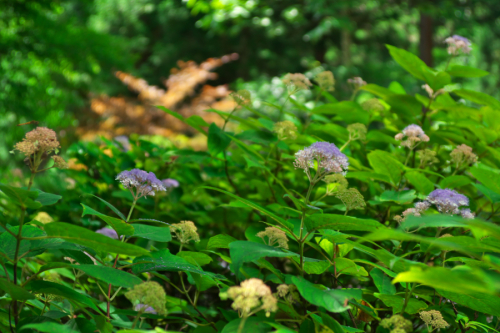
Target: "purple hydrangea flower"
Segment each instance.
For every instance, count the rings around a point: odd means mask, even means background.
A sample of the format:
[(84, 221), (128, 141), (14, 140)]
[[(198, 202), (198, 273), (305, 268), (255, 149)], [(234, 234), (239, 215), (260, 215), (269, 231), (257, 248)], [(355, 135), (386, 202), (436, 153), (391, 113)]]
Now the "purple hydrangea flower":
[(310, 146), (299, 151), (295, 155), (296, 159), (294, 164), (295, 168), (302, 168), (309, 176), (309, 168), (314, 168), (315, 162), (316, 160), (318, 164), (318, 172), (322, 172), (324, 174), (333, 172), (336, 173), (341, 173), (346, 174), (349, 164), (347, 156), (340, 151), (333, 143), (323, 142), (315, 142)]
[(467, 208), (468, 209), (462, 209), (460, 212), (461, 216), (466, 219), (473, 219), (475, 218), (475, 214), (471, 212), (471, 210)]
[(134, 310), (138, 312), (146, 313), (157, 314), (157, 311), (152, 308), (152, 307), (145, 304), (137, 304), (136, 306), (135, 304)]
[(447, 214), (460, 214), (459, 206), (469, 206), (469, 199), (465, 196), (453, 190), (449, 189), (436, 189), (429, 194), (427, 198), (428, 202), (436, 205), (439, 212)]
[(98, 233), (114, 239), (118, 239), (118, 235), (116, 231), (115, 230), (110, 228), (105, 227), (96, 231), (96, 233)]
[(119, 174), (116, 179), (120, 181), (124, 187), (130, 189), (135, 188), (136, 192), (135, 194), (132, 192), (136, 199), (140, 198), (140, 197), (149, 195), (154, 196), (156, 191), (166, 191), (164, 184), (159, 180), (153, 172), (148, 172), (138, 169), (134, 169), (129, 171), (124, 171)]
[(179, 187), (179, 183), (178, 181), (174, 179), (169, 178), (167, 179), (162, 180), (162, 182), (166, 189), (176, 188)]
[(445, 43), (449, 44), (447, 50), (449, 54), (453, 55), (457, 55), (459, 51), (461, 51), (466, 54), (470, 53), (471, 49), (471, 42), (466, 38), (458, 35), (454, 35), (451, 37), (449, 37), (445, 39)]

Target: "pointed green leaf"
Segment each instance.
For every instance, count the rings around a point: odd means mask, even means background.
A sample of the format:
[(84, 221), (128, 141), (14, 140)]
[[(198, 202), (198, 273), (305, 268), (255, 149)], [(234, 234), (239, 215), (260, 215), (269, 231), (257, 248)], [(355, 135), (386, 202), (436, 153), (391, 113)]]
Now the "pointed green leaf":
[(91, 298), (85, 294), (79, 293), (70, 288), (65, 286), (58, 283), (40, 280), (36, 280), (29, 283), (26, 288), (31, 290), (32, 292), (39, 293), (55, 295), (71, 300), (76, 301), (93, 309), (98, 312), (100, 312), (94, 303), (93, 303)]
[(170, 232), (170, 228), (166, 227), (158, 227), (141, 224), (132, 224), (134, 231), (133, 237), (138, 237), (147, 239), (159, 242), (168, 242), (172, 240), (171, 234)]
[(231, 236), (224, 234), (220, 234), (210, 238), (207, 245), (207, 250), (210, 250), (220, 248), (224, 248), (229, 249), (229, 245), (232, 241), (233, 242), (237, 240)]
[(108, 216), (101, 213), (81, 203), (83, 210), (82, 217), (86, 215), (94, 215), (98, 216), (105, 222), (110, 226), (120, 235), (124, 235), (129, 236), (134, 235), (134, 227), (128, 224), (123, 220)]
[[(379, 293), (374, 293), (374, 296), (380, 299), (385, 305), (393, 308), (393, 313), (399, 313), (402, 311), (405, 301), (403, 297), (395, 295), (386, 295)], [(406, 307), (405, 312), (409, 314), (415, 314), (420, 312), (424, 310), (428, 307), (426, 303), (420, 300), (414, 298), (410, 298)]]
[(260, 258), (269, 257), (287, 257), (300, 256), (297, 254), (289, 251), (285, 252), (285, 251), (279, 248), (272, 247), (264, 244), (247, 241), (236, 241), (229, 244), (230, 256), (233, 262), (231, 266), (233, 273), (238, 273), (242, 265), (246, 262), (250, 262), (256, 260)]
[(314, 284), (301, 277), (296, 277), (292, 277), (292, 282), (298, 289), (302, 297), (312, 304), (323, 307), (330, 312), (342, 312), (347, 311), (350, 307), (344, 305), (346, 301), (353, 298), (358, 299), (362, 299), (362, 291), (359, 289), (325, 289), (323, 286)]
[(395, 295), (396, 293), (396, 289), (394, 285), (392, 283), (392, 278), (384, 273), (383, 271), (377, 268), (375, 268), (370, 271), (370, 276), (371, 276), (373, 280), (375, 285), (381, 294), (391, 295)]
[(142, 280), (136, 276), (121, 270), (115, 269), (111, 267), (95, 265), (70, 265), (74, 268), (80, 270), (93, 277), (116, 286), (127, 288), (132, 288), (136, 285), (142, 283)]
[(363, 219), (359, 219), (355, 217), (333, 214), (315, 214), (313, 215), (307, 216), (304, 222), (308, 232), (311, 232), (318, 229), (340, 230), (363, 231), (372, 231), (376, 230), (380, 228), (385, 228), (385, 226), (379, 222), (375, 220)]
[(18, 300), (22, 300), (35, 299), (36, 297), (27, 291), (23, 288), (8, 281), (6, 279), (0, 278), (0, 290), (4, 291), (10, 295), (12, 299)]
[(467, 66), (457, 65), (452, 65), (447, 71), (451, 76), (460, 77), (474, 78), (475, 77), (482, 77), (490, 74), (489, 72), (479, 69)]
[(53, 237), (61, 238), (67, 241), (89, 247), (97, 251), (103, 251), (123, 254), (131, 256), (149, 255), (148, 251), (135, 245), (125, 243), (94, 232), (85, 228), (62, 222), (53, 222), (45, 225), (45, 230), (48, 236)]
[(403, 166), (399, 161), (395, 160), (393, 156), (389, 153), (381, 150), (371, 151), (367, 156), (369, 162), (373, 169), (377, 173), (382, 174), (388, 177), (393, 185), (398, 185), (401, 179), (401, 177), (404, 171)]

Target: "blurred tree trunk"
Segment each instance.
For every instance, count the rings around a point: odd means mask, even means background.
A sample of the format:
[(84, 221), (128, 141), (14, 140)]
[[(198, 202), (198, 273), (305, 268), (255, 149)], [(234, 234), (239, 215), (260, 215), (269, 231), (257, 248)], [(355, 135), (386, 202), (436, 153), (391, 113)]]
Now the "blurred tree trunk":
[(420, 57), (428, 66), (433, 67), (432, 47), (433, 49), (433, 20), (431, 16), (420, 11), (420, 42), (419, 47), (420, 53)]

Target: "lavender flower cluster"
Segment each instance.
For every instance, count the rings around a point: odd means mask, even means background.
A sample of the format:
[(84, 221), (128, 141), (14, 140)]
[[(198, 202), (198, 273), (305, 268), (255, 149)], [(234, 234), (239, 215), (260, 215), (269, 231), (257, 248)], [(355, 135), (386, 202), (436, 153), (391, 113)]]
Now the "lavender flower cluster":
[(449, 44), (447, 49), (449, 55), (457, 55), (460, 51), (466, 54), (469, 54), (472, 48), (471, 47), (471, 42), (466, 38), (458, 35), (454, 35), (451, 37), (449, 37), (445, 39), (445, 43)]
[(469, 216), (473, 215), (470, 211), (470, 209), (464, 209), (460, 210), (459, 207), (469, 205), (469, 199), (465, 196), (453, 190), (449, 189), (436, 189), (428, 195), (426, 200), (430, 203), (436, 205), (439, 212), (446, 214), (460, 214), (466, 218), (472, 218)]
[(401, 143), (402, 146), (405, 146), (411, 149), (415, 148), (420, 142), (428, 142), (429, 138), (420, 126), (412, 124), (404, 128), (402, 132), (397, 134), (394, 138), (399, 141), (403, 140)]
[(340, 151), (333, 143), (323, 142), (315, 142), (310, 146), (299, 151), (295, 154), (296, 158), (294, 165), (297, 168), (303, 169), (309, 176), (309, 168), (314, 168), (316, 160), (318, 166), (317, 172), (323, 175), (330, 173), (341, 173), (346, 174), (349, 164), (347, 156)]
[(133, 170), (121, 172), (117, 177), (116, 180), (119, 180), (124, 187), (130, 189), (135, 188), (136, 192), (134, 195), (136, 199), (147, 195), (154, 196), (156, 192), (161, 191), (166, 191), (166, 188), (163, 182), (159, 180), (153, 172), (148, 172), (138, 169), (133, 169)]
[(473, 219), (476, 215), (468, 208), (464, 208), (460, 209), (460, 207), (467, 206), (469, 205), (469, 199), (465, 196), (451, 189), (436, 189), (427, 196), (426, 200), (415, 204), (414, 208), (407, 209), (401, 214), (404, 216), (395, 216), (395, 221), (402, 222), (410, 215), (417, 216), (421, 216), (421, 213), (425, 211), (431, 207), (431, 205), (435, 205), (438, 211), (443, 214), (460, 215), (464, 218), (469, 219)]

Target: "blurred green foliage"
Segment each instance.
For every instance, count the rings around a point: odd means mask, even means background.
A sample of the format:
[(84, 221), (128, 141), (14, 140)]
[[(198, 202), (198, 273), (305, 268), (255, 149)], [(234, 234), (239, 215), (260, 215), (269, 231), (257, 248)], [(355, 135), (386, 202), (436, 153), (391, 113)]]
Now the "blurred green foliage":
[[(115, 70), (127, 71), (158, 86), (179, 59), (201, 61), (209, 57), (237, 52), (241, 55), (239, 61), (225, 66), (219, 77), (220, 83), (233, 83), (235, 89), (242, 86), (236, 80), (241, 79), (254, 94), (258, 88), (266, 101), (275, 92), (260, 88), (269, 78), (289, 72), (304, 72), (322, 64), (325, 69), (333, 71), (338, 82), (345, 82), (348, 77), (361, 76), (368, 82), (385, 86), (396, 79), (407, 89), (415, 89), (414, 80), (403, 72), (389, 56), (384, 44), (396, 45), (418, 54), (421, 31), (419, 24), (421, 14), (432, 16), (432, 39), (423, 42), (434, 44), (432, 55), (438, 64), (447, 57), (443, 40), (454, 33), (470, 38), (474, 44), (472, 56), (458, 61), (491, 72), (492, 76), (468, 81), (466, 87), (498, 96), (495, 78), (499, 73), (500, 4), (496, 1), (460, 0), (419, 1), (375, 0), (338, 1), (318, 0), (299, 1), (235, 0), (142, 0), (132, 1), (110, 0), (13, 0), (0, 3), (0, 131), (7, 134), (0, 137), (0, 164), (5, 165), (11, 160), (8, 153), (13, 144), (21, 139), (24, 131), (15, 128), (15, 124), (42, 119), (42, 124), (60, 130), (63, 142), (74, 141), (72, 129), (87, 113), (90, 97), (104, 93), (110, 95), (126, 95), (131, 93), (112, 75)], [(341, 84), (337, 89), (343, 97), (348, 96), (348, 84)]]

